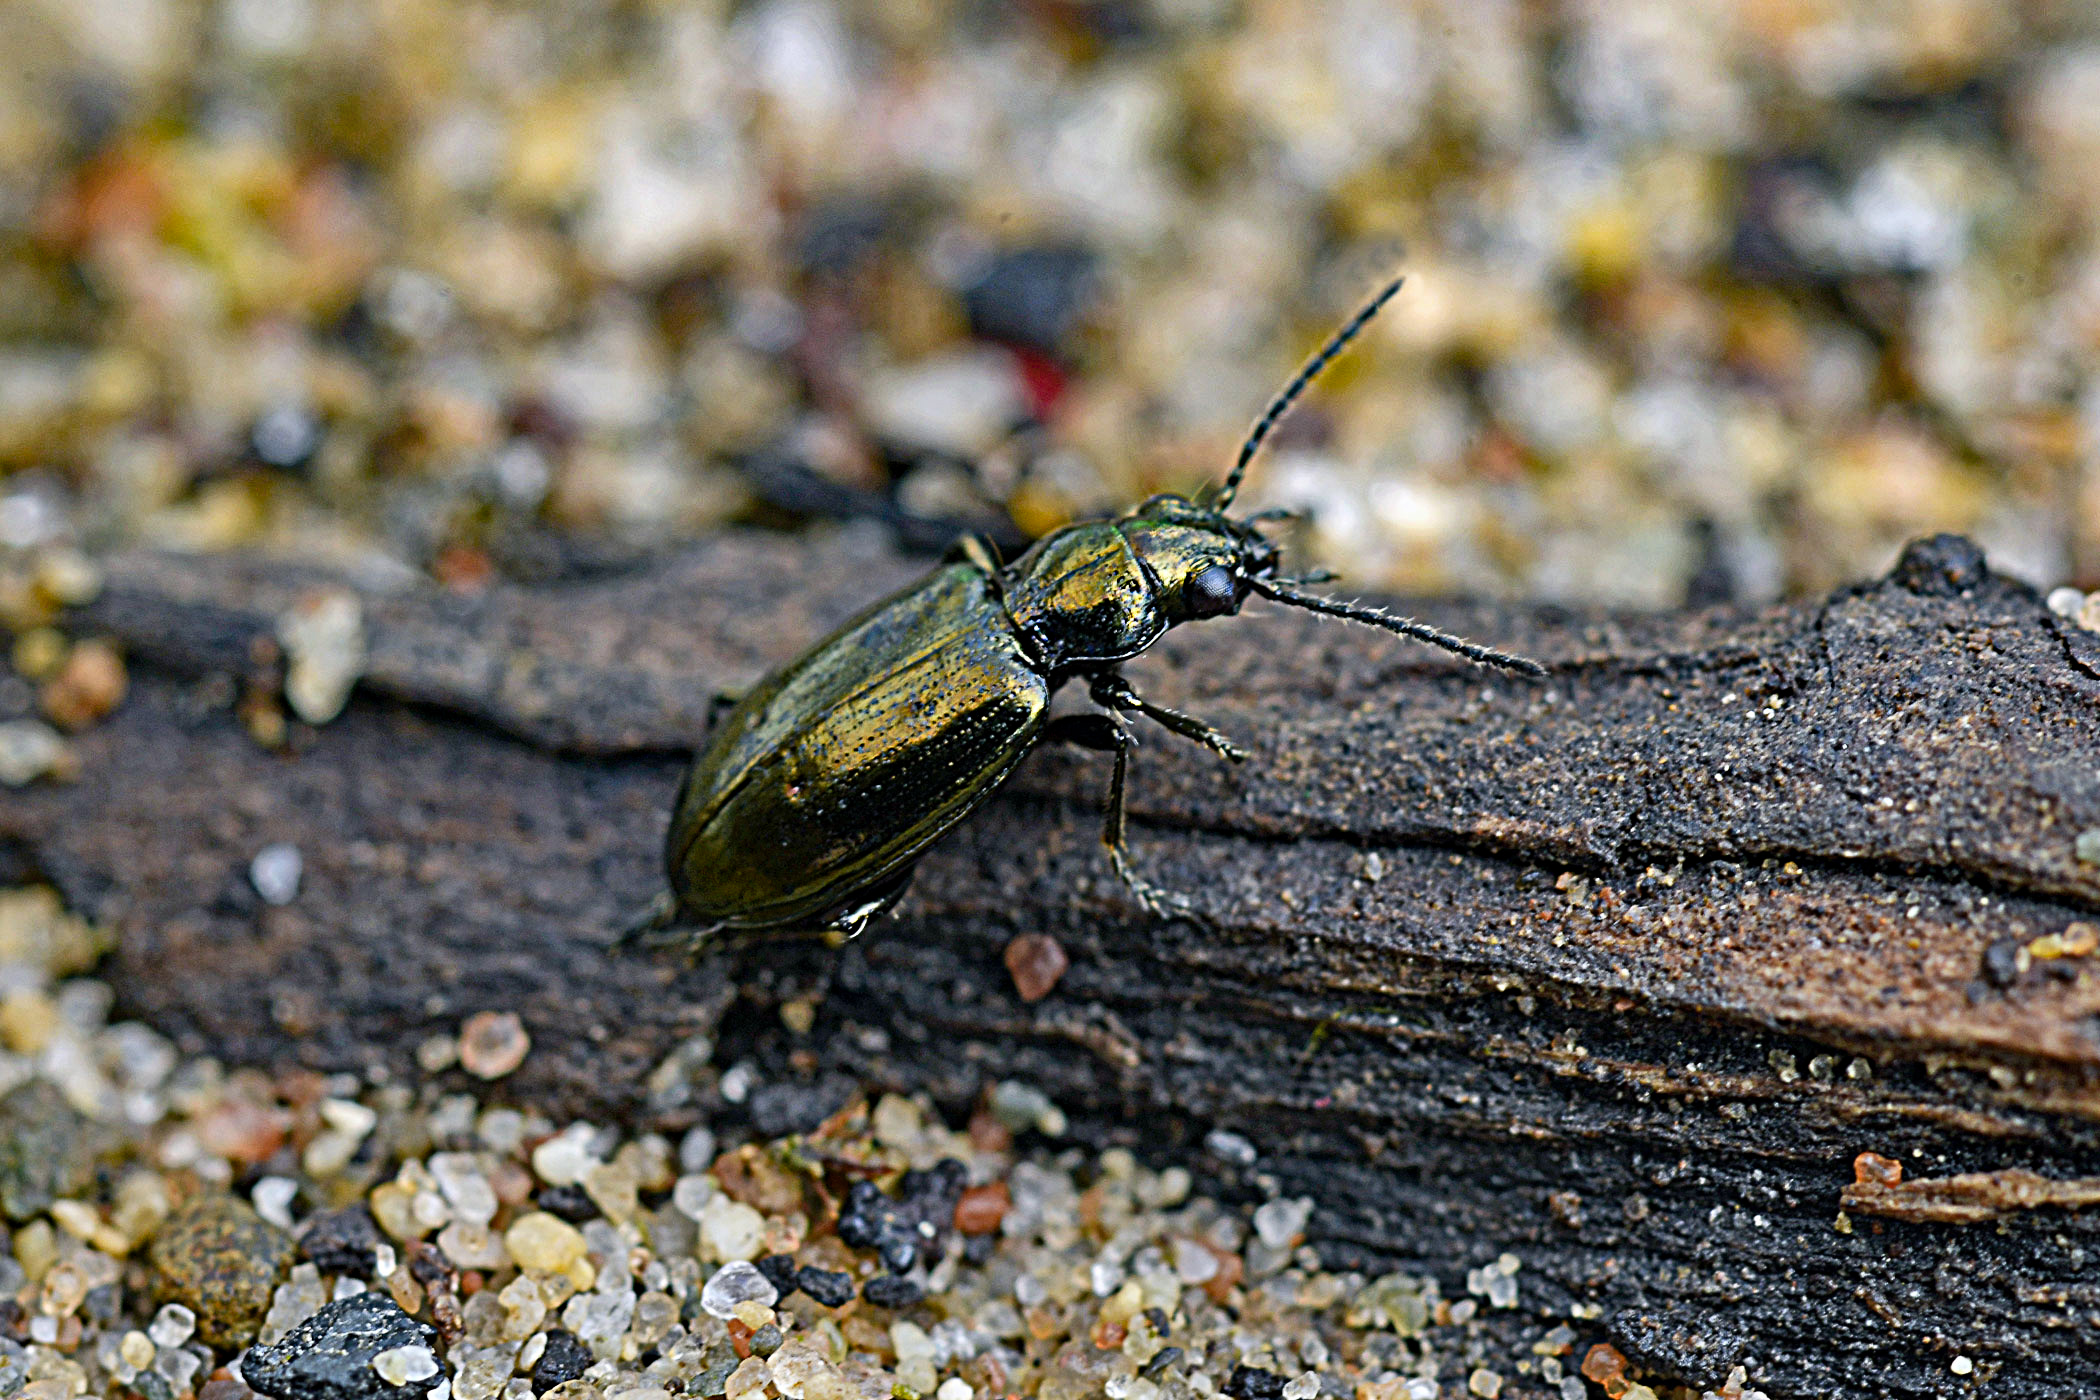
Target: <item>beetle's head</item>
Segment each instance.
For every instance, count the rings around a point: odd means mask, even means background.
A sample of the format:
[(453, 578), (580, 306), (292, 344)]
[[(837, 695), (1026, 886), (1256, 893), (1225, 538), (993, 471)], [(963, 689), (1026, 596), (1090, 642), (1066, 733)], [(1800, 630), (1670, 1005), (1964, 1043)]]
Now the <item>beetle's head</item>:
[(1179, 496), (1160, 495), (1143, 502), (1118, 521), (1118, 528), (1157, 585), (1161, 604), (1172, 624), (1236, 613), (1252, 589), (1251, 580), (1275, 574), (1279, 560), (1277, 545), (1251, 526)]

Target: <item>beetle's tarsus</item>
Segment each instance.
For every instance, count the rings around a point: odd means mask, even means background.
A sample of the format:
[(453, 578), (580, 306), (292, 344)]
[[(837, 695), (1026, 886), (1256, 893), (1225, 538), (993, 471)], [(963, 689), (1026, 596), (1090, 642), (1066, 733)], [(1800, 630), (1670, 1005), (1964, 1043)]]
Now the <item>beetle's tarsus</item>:
[(835, 948), (858, 936), (874, 919), (892, 910), (902, 897), (909, 885), (914, 871), (909, 867), (886, 884), (861, 891), (859, 902), (842, 910), (820, 931), (827, 942)]
[(1156, 918), (1165, 919), (1183, 918), (1206, 928), (1211, 926), (1209, 919), (1186, 897), (1152, 884), (1137, 874), (1130, 864), (1126, 846), (1111, 843), (1108, 848), (1112, 866), (1118, 876), (1145, 910)]
[(1045, 737), (1072, 743), (1096, 751), (1112, 752), (1115, 760), (1104, 810), (1102, 840), (1115, 872), (1147, 912), (1159, 919), (1184, 918), (1209, 928), (1209, 920), (1184, 897), (1151, 884), (1138, 875), (1129, 863), (1124, 808), (1129, 755), (1135, 742), (1116, 712), (1063, 716), (1045, 731)]

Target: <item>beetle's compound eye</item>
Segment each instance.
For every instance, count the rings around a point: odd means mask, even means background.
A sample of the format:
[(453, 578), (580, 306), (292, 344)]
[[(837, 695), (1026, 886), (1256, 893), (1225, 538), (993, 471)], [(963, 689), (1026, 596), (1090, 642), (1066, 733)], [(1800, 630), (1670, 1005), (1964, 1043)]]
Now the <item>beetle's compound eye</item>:
[(1199, 619), (1216, 617), (1233, 611), (1238, 602), (1238, 592), (1231, 571), (1222, 565), (1209, 565), (1189, 578), (1184, 587), (1183, 602), (1189, 616)]

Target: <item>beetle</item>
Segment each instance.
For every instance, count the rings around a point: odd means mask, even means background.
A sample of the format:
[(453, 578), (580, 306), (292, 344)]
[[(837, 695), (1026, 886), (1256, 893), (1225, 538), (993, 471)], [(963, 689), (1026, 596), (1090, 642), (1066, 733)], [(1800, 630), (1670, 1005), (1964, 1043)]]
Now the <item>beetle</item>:
[[(1114, 755), (1102, 839), (1116, 872), (1153, 915), (1194, 914), (1187, 902), (1146, 882), (1130, 866), (1123, 801), (1132, 743), (1126, 716), (1142, 716), (1235, 762), (1246, 752), (1204, 721), (1145, 700), (1117, 669), (1179, 624), (1235, 614), (1250, 596), (1385, 629), (1502, 669), (1543, 676), (1539, 664), (1372, 608), (1301, 591), (1326, 577), (1282, 576), (1278, 546), (1257, 527), (1286, 511), (1234, 518), (1227, 514), (1258, 448), (1310, 384), (1400, 289), (1398, 278), (1384, 286), (1310, 358), (1255, 422), (1222, 484), (1207, 500), (1158, 494), (1119, 516), (1076, 523), (1047, 534), (1010, 564), (1001, 564), (984, 540), (964, 538), (933, 573), (855, 617), (737, 701), (709, 736), (678, 792), (665, 846), (669, 888), (629, 937), (703, 939), (735, 931), (810, 930), (851, 938), (899, 899), (926, 849), (970, 815), (1039, 743), (1061, 741)], [(1093, 712), (1051, 717), (1051, 694), (1068, 681), (1084, 681)]]

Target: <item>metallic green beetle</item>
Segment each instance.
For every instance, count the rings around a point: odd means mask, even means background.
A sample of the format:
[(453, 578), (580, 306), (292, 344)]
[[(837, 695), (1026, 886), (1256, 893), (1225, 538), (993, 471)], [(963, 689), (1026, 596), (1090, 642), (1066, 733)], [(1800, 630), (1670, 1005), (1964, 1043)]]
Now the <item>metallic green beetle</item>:
[[(665, 848), (670, 887), (634, 934), (678, 932), (691, 941), (734, 930), (825, 930), (851, 937), (900, 897), (924, 851), (976, 809), (1039, 741), (1063, 740), (1115, 755), (1103, 839), (1117, 873), (1154, 914), (1189, 913), (1183, 901), (1142, 881), (1130, 868), (1124, 841), (1124, 788), (1131, 744), (1122, 716), (1139, 713), (1235, 762), (1246, 754), (1215, 728), (1141, 698), (1116, 669), (1177, 624), (1235, 613), (1250, 594), (1428, 641), (1482, 663), (1537, 675), (1537, 663), (1465, 641), (1417, 622), (1298, 591), (1304, 581), (1278, 576), (1278, 548), (1255, 527), (1275, 515), (1232, 519), (1227, 514), (1251, 457), (1294, 400), (1400, 287), (1395, 279), (1342, 327), (1272, 402), (1252, 429), (1223, 485), (1207, 503), (1162, 494), (1115, 519), (1078, 523), (1047, 535), (1010, 565), (1001, 566), (982, 541), (966, 540), (927, 578), (862, 613), (744, 696), (713, 731), (678, 794)], [(1098, 712), (1050, 718), (1050, 695), (1073, 678), (1084, 678)]]

